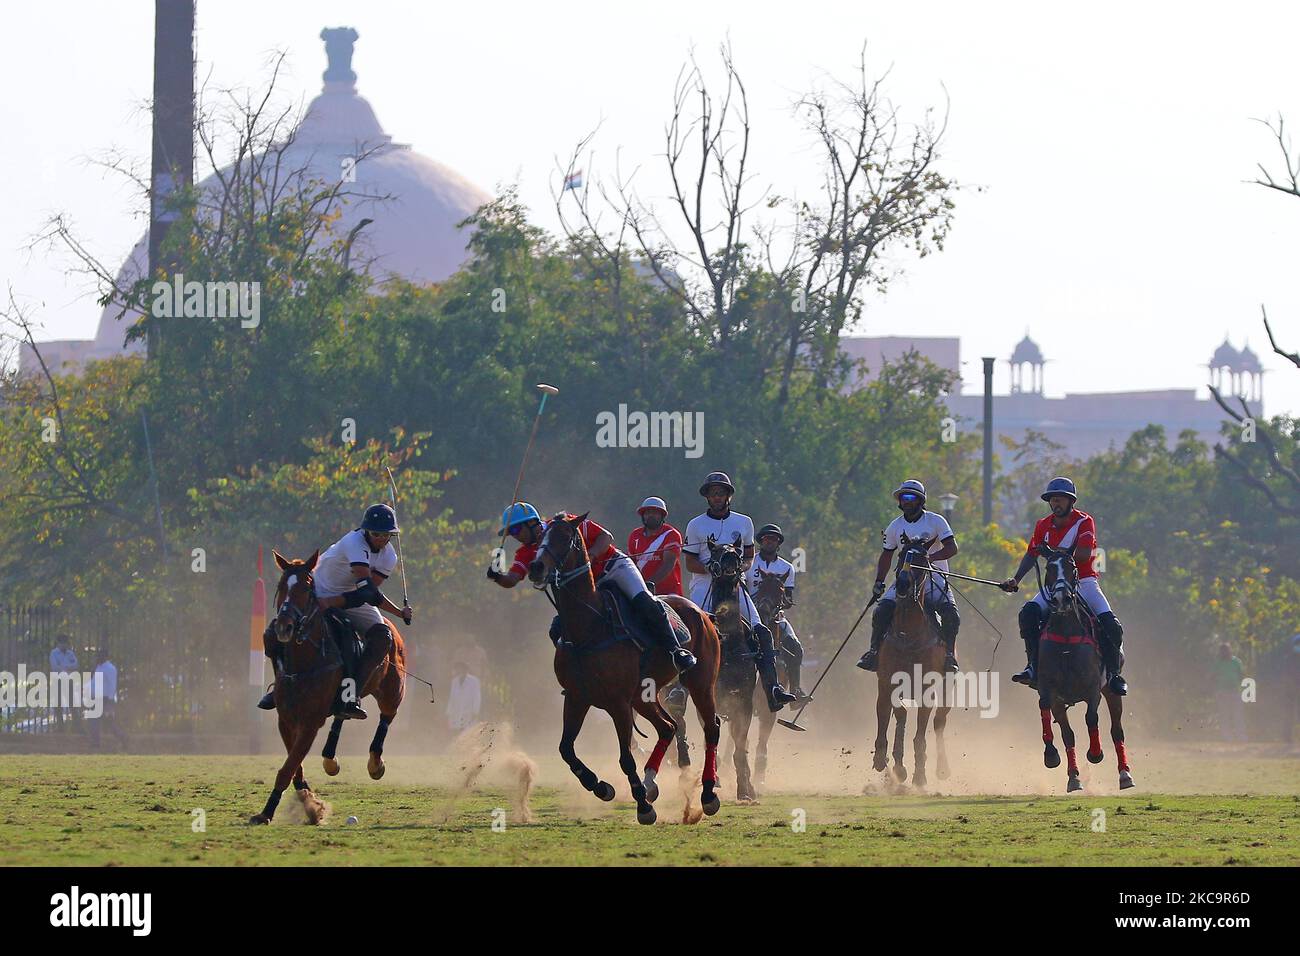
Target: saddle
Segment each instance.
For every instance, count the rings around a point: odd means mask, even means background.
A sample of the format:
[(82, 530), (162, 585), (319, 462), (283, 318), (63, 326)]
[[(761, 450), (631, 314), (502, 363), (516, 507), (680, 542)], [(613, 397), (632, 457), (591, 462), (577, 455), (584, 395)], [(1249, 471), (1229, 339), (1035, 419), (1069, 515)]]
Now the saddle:
[[(615, 640), (630, 640), (643, 652), (658, 646), (652, 636), (646, 632), (638, 614), (633, 610), (629, 599), (611, 582), (602, 582), (597, 584), (597, 591), (602, 597), (605, 621), (609, 624)], [(685, 646), (692, 640), (689, 630), (674, 609), (660, 598), (656, 598), (666, 611), (679, 647)]]
[(358, 661), (364, 651), (364, 643), (363, 636), (357, 632), (350, 618), (339, 609), (325, 609), (326, 631), (345, 660)]

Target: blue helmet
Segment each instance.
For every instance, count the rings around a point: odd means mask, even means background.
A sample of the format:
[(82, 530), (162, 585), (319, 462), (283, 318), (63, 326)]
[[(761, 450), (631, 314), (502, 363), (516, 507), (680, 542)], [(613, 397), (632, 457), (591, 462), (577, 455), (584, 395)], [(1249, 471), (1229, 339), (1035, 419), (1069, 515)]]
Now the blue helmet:
[(1077, 500), (1077, 495), (1075, 485), (1070, 478), (1058, 476), (1052, 479), (1048, 484), (1044, 493), (1040, 496), (1043, 501), (1048, 501), (1051, 496), (1061, 494), (1068, 495), (1073, 501)]
[(533, 520), (542, 520), (536, 508), (527, 502), (515, 502), (503, 512), (499, 536), (504, 537), (512, 527), (523, 524)]
[(367, 532), (391, 534), (399, 534), (400, 530), (397, 525), (395, 513), (389, 505), (380, 503), (370, 506), (364, 514), (360, 529)]

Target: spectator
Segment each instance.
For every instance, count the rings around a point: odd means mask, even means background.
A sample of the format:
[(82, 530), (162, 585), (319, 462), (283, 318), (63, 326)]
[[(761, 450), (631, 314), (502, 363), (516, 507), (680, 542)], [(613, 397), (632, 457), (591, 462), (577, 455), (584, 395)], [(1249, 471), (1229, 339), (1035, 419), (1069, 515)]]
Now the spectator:
[(1245, 742), (1247, 738), (1245, 730), (1243, 692), (1242, 683), (1245, 670), (1240, 659), (1233, 655), (1230, 644), (1225, 642), (1219, 645), (1217, 659), (1211, 664), (1220, 728), (1224, 740), (1231, 742)]
[(102, 713), (96, 720), (87, 715), (91, 722), (89, 727), (92, 749), (99, 750), (101, 746), (101, 734), (105, 726), (116, 736), (123, 750), (127, 747), (127, 738), (117, 722), (116, 715), (117, 693), (117, 669), (110, 659), (106, 649), (101, 648), (97, 654), (97, 665), (94, 672), (95, 676), (102, 675)]
[(467, 665), (462, 661), (457, 660), (453, 665), (453, 675), (446, 710), (448, 725), (453, 734), (457, 734), (478, 721), (481, 704), (481, 690), (478, 678), (469, 673)]
[[(56, 644), (49, 654), (50, 688), (65, 685), (57, 680), (57, 675), (77, 672), (79, 663), (75, 652), (71, 646), (71, 637), (66, 634), (59, 634), (56, 640)], [(71, 715), (67, 702), (61, 700), (53, 713), (58, 725), (62, 728)]]

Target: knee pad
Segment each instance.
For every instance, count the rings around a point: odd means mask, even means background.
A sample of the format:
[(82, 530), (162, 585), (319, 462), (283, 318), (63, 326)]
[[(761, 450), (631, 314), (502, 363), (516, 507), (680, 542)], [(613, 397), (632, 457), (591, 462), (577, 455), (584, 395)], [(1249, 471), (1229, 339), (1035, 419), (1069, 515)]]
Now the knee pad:
[(1035, 602), (1029, 601), (1024, 604), (1020, 610), (1018, 620), (1022, 637), (1029, 639), (1038, 637), (1045, 619), (1042, 611)]
[(938, 606), (937, 610), (940, 620), (940, 631), (946, 637), (955, 636), (960, 626), (960, 615), (955, 605), (951, 603), (946, 603)]
[(1121, 645), (1124, 632), (1121, 622), (1113, 612), (1106, 612), (1098, 616), (1098, 622), (1104, 635), (1117, 647)]
[(752, 632), (760, 650), (765, 655), (770, 655), (774, 650), (775, 646), (773, 636), (770, 630), (764, 624), (760, 623), (752, 626)]

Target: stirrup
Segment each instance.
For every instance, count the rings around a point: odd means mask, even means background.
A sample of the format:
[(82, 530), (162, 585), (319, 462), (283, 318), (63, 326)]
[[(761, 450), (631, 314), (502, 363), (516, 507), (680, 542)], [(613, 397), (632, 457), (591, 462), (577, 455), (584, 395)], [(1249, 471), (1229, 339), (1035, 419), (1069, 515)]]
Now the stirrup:
[(268, 686), (267, 691), (259, 700), (256, 706), (259, 709), (270, 711), (276, 708), (274, 697), (275, 682)]
[(361, 719), (363, 720), (368, 718), (366, 711), (355, 701), (348, 702), (340, 702), (332, 715), (344, 719)]
[(694, 655), (690, 651), (685, 648), (678, 647), (670, 653), (670, 657), (675, 668), (679, 675), (695, 667), (698, 662)]
[(1024, 669), (1011, 677), (1012, 682), (1021, 683), (1031, 688), (1036, 689), (1036, 675), (1035, 668), (1030, 663)]
[(1119, 673), (1112, 675), (1108, 682), (1109, 689), (1117, 696), (1127, 696), (1127, 684), (1125, 680)]
[(787, 704), (792, 703), (796, 700), (795, 696), (789, 693), (778, 683), (771, 686), (768, 691), (768, 698), (769, 708), (772, 712), (776, 712), (784, 708)]
[(874, 648), (870, 648), (857, 662), (856, 666), (864, 670), (873, 672), (876, 671), (878, 660), (878, 649)]

